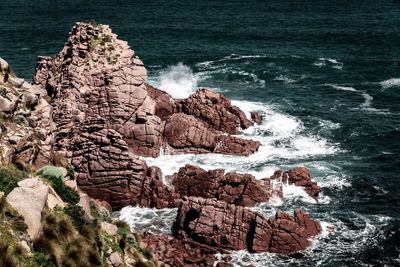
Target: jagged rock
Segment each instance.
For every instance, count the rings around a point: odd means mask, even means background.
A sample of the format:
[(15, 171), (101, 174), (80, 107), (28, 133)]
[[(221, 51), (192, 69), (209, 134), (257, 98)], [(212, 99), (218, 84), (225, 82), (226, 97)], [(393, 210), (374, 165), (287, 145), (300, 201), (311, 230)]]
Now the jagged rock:
[(201, 89), (196, 92), (189, 97), (190, 98), (178, 100), (176, 104), (178, 111), (195, 116), (197, 118), (205, 122), (213, 128), (220, 131), (232, 134), (237, 133), (237, 129), (240, 128), (245, 129), (254, 124), (247, 119), (244, 113), (236, 106), (232, 106), (230, 100), (223, 96), (222, 94), (205, 89)]
[(184, 167), (180, 168), (178, 172), (173, 175), (171, 179), (171, 183), (177, 192), (182, 196), (194, 196), (206, 198), (214, 198), (232, 204), (244, 206), (253, 206), (258, 203), (268, 201), (273, 193), (273, 187), (270, 187), (269, 183), (264, 181), (256, 180), (255, 177), (249, 174), (241, 174), (233, 172), (225, 173), (224, 169), (219, 169), (208, 171), (192, 165), (187, 165)]
[(156, 102), (155, 113), (162, 121), (166, 120), (168, 116), (172, 115), (175, 111), (176, 107), (174, 101), (171, 96), (167, 93), (152, 86), (148, 84), (145, 84), (146, 89), (149, 96)]
[(204, 266), (213, 266), (214, 261), (216, 260), (215, 255), (219, 250), (206, 245), (200, 244), (189, 239), (176, 239), (164, 234), (160, 235), (155, 235), (148, 233), (141, 234), (142, 241), (141, 246), (148, 246), (153, 251), (153, 255), (158, 262), (159, 266), (193, 267)]
[(260, 114), (257, 112), (251, 112), (250, 115), (251, 115), (251, 119), (254, 123), (259, 124), (260, 124), (262, 120)]
[(183, 200), (179, 209), (177, 217), (174, 223), (174, 235), (178, 238), (189, 238), (196, 242), (217, 248), (232, 250), (241, 250), (246, 249), (251, 252), (261, 252), (290, 253), (305, 249), (310, 243), (310, 238), (321, 232), (321, 227), (319, 223), (311, 219), (308, 214), (296, 209), (293, 217), (285, 213), (278, 212), (276, 216), (275, 220), (267, 219), (258, 213), (239, 206), (237, 206), (213, 199), (208, 199), (192, 197)]
[(7, 196), (7, 201), (18, 213), (24, 217), (24, 220), (28, 227), (27, 231), (32, 240), (38, 237), (41, 226), (41, 215), (46, 203), (48, 195), (48, 186), (41, 181), (37, 178), (30, 178), (22, 181), (18, 182), (18, 187), (14, 188)]
[(321, 192), (321, 190), (317, 183), (313, 181), (312, 180), (310, 172), (307, 168), (303, 167), (297, 167), (295, 168), (294, 168), (284, 172), (279, 170), (274, 173), (270, 178), (271, 179), (275, 179), (280, 181), (285, 184), (290, 184), (288, 185), (295, 184), (293, 185), (304, 187), (306, 192), (312, 197), (317, 200), (320, 192)]
[(193, 116), (182, 113), (175, 113), (166, 120), (164, 134), (165, 141), (174, 150), (170, 150), (171, 153), (209, 153), (211, 152), (224, 154), (243, 155), (248, 155), (257, 151), (261, 144), (257, 141), (250, 140), (222, 134), (207, 127), (207, 125)]

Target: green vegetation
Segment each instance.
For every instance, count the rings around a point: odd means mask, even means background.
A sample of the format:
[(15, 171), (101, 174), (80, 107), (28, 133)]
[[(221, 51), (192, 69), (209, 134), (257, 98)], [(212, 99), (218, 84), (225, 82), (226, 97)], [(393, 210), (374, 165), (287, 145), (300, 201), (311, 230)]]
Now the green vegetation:
[(18, 182), (27, 178), (28, 178), (28, 173), (18, 170), (15, 166), (11, 165), (2, 165), (4, 166), (0, 166), (0, 191), (4, 192), (6, 196), (7, 195), (16, 187)]
[(52, 166), (45, 166), (37, 171), (38, 176), (39, 175), (45, 179), (50, 182), (51, 185), (62, 199), (64, 201), (71, 204), (75, 204), (79, 202), (79, 195), (76, 191), (69, 187), (64, 184), (63, 179), (63, 170), (60, 168)]

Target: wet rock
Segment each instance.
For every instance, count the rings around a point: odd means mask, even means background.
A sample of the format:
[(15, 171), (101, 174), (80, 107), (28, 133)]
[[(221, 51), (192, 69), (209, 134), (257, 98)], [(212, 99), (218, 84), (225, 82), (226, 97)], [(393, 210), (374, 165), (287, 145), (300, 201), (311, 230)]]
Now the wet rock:
[(251, 252), (261, 252), (290, 253), (305, 249), (310, 243), (310, 238), (321, 232), (321, 227), (319, 223), (311, 219), (309, 215), (297, 209), (293, 216), (280, 212), (277, 213), (275, 220), (267, 219), (258, 213), (239, 206), (237, 206), (213, 199), (207, 199), (194, 197), (190, 197), (183, 200), (179, 209), (177, 218), (174, 224), (174, 235), (178, 238), (186, 238), (191, 239), (196, 242), (221, 249), (236, 250), (241, 250), (246, 249)]
[(251, 112), (250, 115), (251, 115), (251, 119), (254, 123), (259, 124), (261, 123), (262, 119), (259, 113), (257, 112)]
[(272, 194), (272, 188), (270, 188), (269, 183), (255, 179), (255, 177), (249, 174), (241, 174), (233, 172), (225, 173), (224, 169), (219, 169), (207, 171), (199, 167), (187, 164), (171, 177), (171, 183), (177, 192), (182, 196), (196, 196), (206, 198), (213, 198), (224, 201), (228, 203), (243, 206), (253, 206), (258, 203), (264, 202), (268, 202)]
[(176, 103), (178, 111), (195, 116), (197, 118), (203, 121), (208, 125), (216, 130), (232, 134), (238, 133), (238, 128), (245, 129), (254, 124), (248, 120), (243, 112), (239, 108), (232, 106), (230, 100), (225, 97), (221, 94), (207, 89), (199, 89), (196, 93), (192, 94), (189, 98), (180, 100)]
[(175, 113), (166, 120), (164, 134), (165, 142), (174, 150), (170, 150), (171, 153), (209, 153), (211, 152), (224, 154), (241, 155), (245, 156), (256, 152), (261, 144), (257, 141), (247, 139), (243, 139), (229, 135), (224, 135), (207, 127), (207, 125), (193, 116), (182, 113)]
[(311, 174), (307, 168), (303, 167), (297, 167), (284, 172), (282, 171), (276, 171), (269, 179), (274, 179), (280, 181), (285, 184), (290, 184), (288, 185), (295, 184), (293, 185), (304, 187), (305, 191), (312, 197), (317, 200), (320, 192), (321, 192), (321, 188), (317, 184), (316, 182), (312, 181)]

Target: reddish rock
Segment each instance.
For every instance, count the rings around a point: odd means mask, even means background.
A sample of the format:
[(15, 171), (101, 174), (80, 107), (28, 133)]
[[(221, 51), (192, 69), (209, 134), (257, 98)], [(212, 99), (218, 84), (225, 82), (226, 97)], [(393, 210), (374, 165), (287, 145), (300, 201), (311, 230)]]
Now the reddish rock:
[(190, 197), (183, 200), (179, 208), (177, 218), (174, 224), (174, 236), (178, 238), (187, 238), (199, 243), (208, 245), (219, 249), (236, 250), (241, 250), (246, 249), (251, 252), (263, 252), (290, 253), (305, 249), (310, 243), (309, 239), (321, 232), (320, 224), (309, 217), (309, 215), (299, 210), (295, 211), (294, 217), (284, 213), (278, 212), (275, 220), (267, 219), (258, 213), (239, 206), (237, 206), (213, 199), (207, 199), (195, 197)]
[(216, 153), (238, 155), (248, 155), (257, 151), (260, 145), (260, 142), (247, 139), (243, 139), (233, 136), (221, 134), (207, 127), (207, 125), (193, 116), (182, 113), (175, 113), (166, 120), (164, 134), (165, 141), (173, 150), (168, 151), (171, 153), (208, 153), (212, 152)]
[(272, 193), (268, 183), (254, 179), (256, 178), (249, 174), (241, 174), (233, 172), (225, 173), (224, 169), (219, 169), (208, 171), (192, 165), (186, 165), (178, 170), (180, 171), (174, 174), (171, 179), (171, 183), (177, 192), (182, 196), (196, 196), (206, 198), (213, 198), (224, 201), (228, 203), (244, 206), (253, 206), (258, 203), (268, 201)]
[(254, 123), (259, 124), (260, 124), (262, 120), (260, 114), (257, 112), (252, 112), (250, 113), (251, 115), (251, 119)]
[(240, 128), (245, 129), (252, 125), (252, 122), (248, 120), (243, 112), (238, 107), (232, 106), (230, 100), (223, 96), (222, 94), (205, 89), (201, 89), (186, 99), (177, 100), (177, 111), (189, 114), (203, 121), (208, 125), (216, 130), (232, 134), (238, 133), (237, 129)]
[(141, 235), (142, 241), (142, 245), (145, 244), (153, 251), (153, 256), (158, 262), (159, 266), (193, 267), (204, 266), (204, 267), (213, 266), (214, 261), (216, 260), (215, 255), (219, 250), (193, 241), (189, 239), (176, 239), (164, 234), (160, 235), (156, 235), (145, 233)]
[(273, 176), (269, 178), (272, 179), (280, 180), (285, 184), (290, 184), (288, 185), (295, 184), (293, 185), (304, 187), (305, 191), (312, 197), (317, 200), (320, 192), (321, 192), (321, 190), (317, 183), (313, 181), (312, 180), (310, 172), (307, 168), (303, 167), (298, 167), (294, 168), (284, 172), (279, 170), (275, 172)]
[(148, 94), (156, 103), (155, 111), (155, 115), (156, 115), (163, 120), (163, 121), (167, 119), (168, 116), (172, 115), (175, 111), (175, 106), (174, 101), (171, 96), (167, 93), (148, 84), (145, 84), (146, 89)]

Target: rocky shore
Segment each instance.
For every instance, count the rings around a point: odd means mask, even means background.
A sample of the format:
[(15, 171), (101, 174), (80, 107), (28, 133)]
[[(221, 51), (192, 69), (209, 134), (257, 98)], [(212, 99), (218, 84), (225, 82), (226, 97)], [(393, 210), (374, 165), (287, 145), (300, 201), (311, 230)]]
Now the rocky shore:
[[(172, 154), (190, 153), (194, 154), (215, 153), (244, 157), (257, 152), (261, 145), (259, 141), (242, 138), (240, 132), (260, 122), (262, 118), (256, 111), (249, 117), (222, 94), (203, 88), (184, 99), (174, 99), (165, 92), (146, 83), (147, 71), (143, 63), (125, 41), (119, 40), (107, 25), (88, 23), (75, 23), (63, 48), (54, 58), (38, 57), (32, 84), (16, 77), (5, 60), (1, 59), (0, 90), (0, 113), (2, 117), (0, 147), (2, 164), (13, 164), (29, 174), (51, 164), (64, 167), (60, 180), (79, 194), (79, 203), (89, 221), (95, 217), (89, 203), (96, 203), (97, 209), (114, 211), (129, 205), (156, 208), (178, 208), (178, 214), (171, 229), (172, 236), (139, 233), (136, 254), (128, 251), (125, 245), (121, 251), (111, 249), (107, 255), (107, 264), (111, 266), (152, 266), (213, 266), (216, 252), (227, 254), (234, 250), (247, 250), (252, 253), (265, 252), (289, 254), (304, 250), (321, 231), (320, 223), (298, 208), (293, 215), (278, 212), (273, 220), (248, 208), (283, 196), (282, 185), (293, 185), (301, 187), (317, 202), (321, 188), (313, 181), (307, 168), (299, 167), (284, 171), (277, 170), (273, 176), (259, 180), (250, 174), (230, 172), (221, 169), (207, 170), (191, 165), (182, 166), (170, 179), (169, 184), (163, 184), (163, 174), (158, 166), (148, 166), (141, 157), (157, 157), (162, 152)], [(57, 195), (57, 186), (50, 187), (40, 178), (31, 177), (19, 182), (6, 197), (11, 206), (24, 217), (30, 242), (41, 238), (46, 227), (42, 217), (49, 206), (65, 208), (67, 202)], [(117, 236), (118, 222), (103, 222), (102, 226), (107, 235)], [(32, 192), (32, 207), (19, 205), (21, 192)], [(151, 249), (153, 261), (145, 260), (144, 253), (142, 247)], [(230, 266), (221, 261), (218, 266)]]

